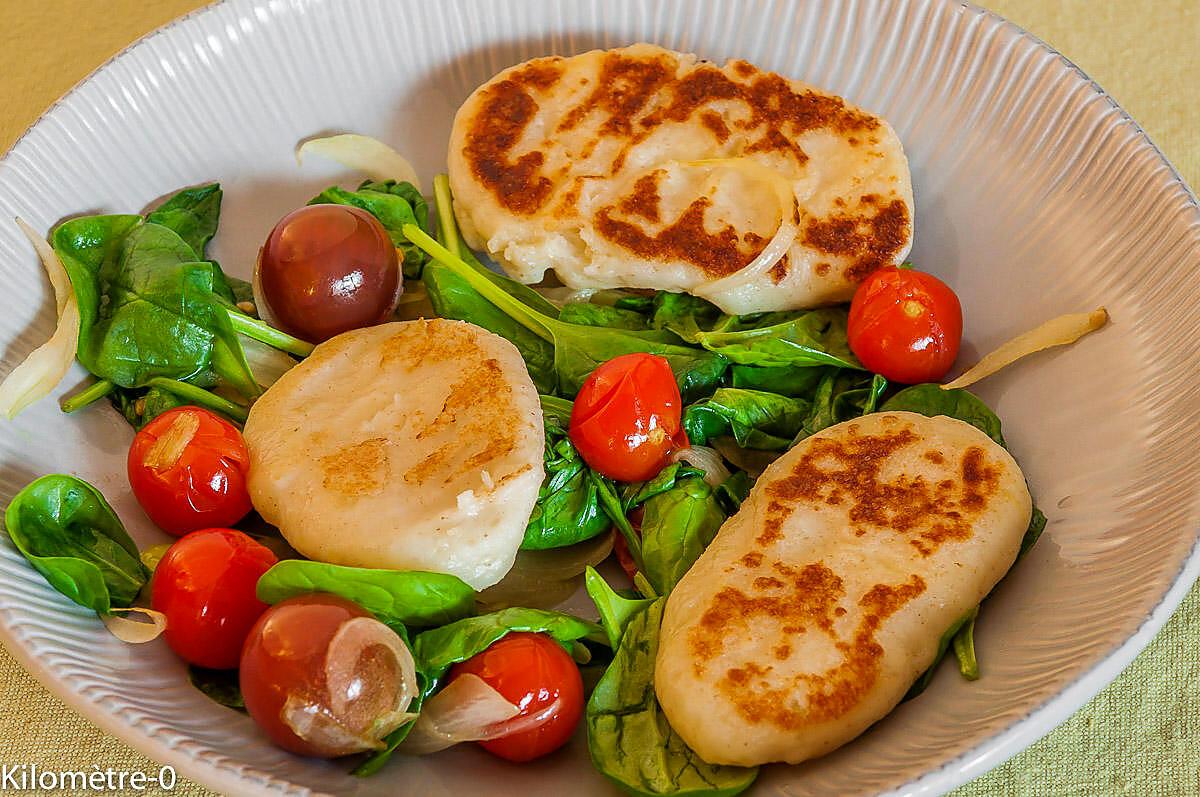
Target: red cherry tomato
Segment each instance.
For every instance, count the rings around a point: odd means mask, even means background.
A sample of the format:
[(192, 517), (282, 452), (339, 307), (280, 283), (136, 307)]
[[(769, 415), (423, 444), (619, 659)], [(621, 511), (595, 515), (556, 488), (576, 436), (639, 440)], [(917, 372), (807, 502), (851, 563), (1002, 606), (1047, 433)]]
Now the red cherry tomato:
[[(399, 637), (358, 605), (335, 595), (315, 593), (284, 600), (263, 613), (248, 636), (241, 657), (239, 683), (248, 713), (279, 747), (301, 755), (333, 757), (372, 749), (382, 736), (404, 721), (403, 710), (407, 708), (413, 693), (402, 690), (403, 677), (399, 656), (412, 660)], [(408, 686), (415, 692), (415, 681)]]
[(182, 658), (192, 664), (215, 669), (227, 669), (237, 667), (243, 644), (251, 628), (268, 606), (257, 599), (255, 592), (259, 577), (278, 561), (272, 552), (243, 533), (232, 529), (208, 529), (189, 533), (170, 547), (155, 569), (152, 585), (152, 608), (166, 614), (167, 624), (164, 636), (169, 646)]
[(958, 297), (944, 282), (929, 274), (909, 269), (886, 267), (873, 272), (858, 287), (851, 303), (848, 322), (848, 336), (850, 347), (865, 367), (895, 382), (910, 384), (939, 381), (951, 369), (958, 352), (962, 331), (962, 313)]
[(571, 737), (582, 715), (584, 702), (582, 680), (578, 669), (571, 657), (554, 641), (544, 634), (526, 633), (510, 633), (481, 653), (453, 667), (449, 674), (449, 681), (463, 674), (475, 674), (521, 710), (520, 717), (536, 714), (545, 710), (557, 701), (559, 705), (541, 725), (479, 744), (489, 752), (508, 761), (524, 762), (539, 758), (563, 746)]
[(127, 462), (128, 478), (135, 497), (153, 522), (168, 533), (177, 536), (202, 528), (229, 526), (242, 519), (252, 508), (246, 484), (250, 457), (240, 432), (233, 424), (204, 409), (187, 406), (170, 410), (158, 416), (137, 433), (131, 446)]
[(277, 223), (260, 251), (256, 280), (266, 316), (282, 330), (311, 342), (320, 342), (342, 332), (379, 323), (393, 314), (402, 288), (397, 251), (381, 224), (370, 213), (355, 207), (331, 204), (305, 206), (285, 216)]
[(570, 422), (569, 437), (587, 464), (600, 473), (617, 481), (634, 482), (650, 479), (665, 466), (673, 449), (685, 444), (681, 424), (681, 396), (669, 363), (662, 356), (640, 353), (617, 356), (597, 367), (584, 382), (575, 401)]

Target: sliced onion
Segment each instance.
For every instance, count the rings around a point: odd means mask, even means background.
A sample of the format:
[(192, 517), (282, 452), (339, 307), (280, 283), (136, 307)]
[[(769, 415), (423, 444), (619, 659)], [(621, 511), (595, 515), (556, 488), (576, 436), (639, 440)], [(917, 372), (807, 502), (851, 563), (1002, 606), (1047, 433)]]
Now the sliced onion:
[[(161, 612), (147, 608), (135, 607), (128, 608), (111, 608), (112, 614), (102, 616), (102, 620), (105, 626), (113, 636), (124, 642), (134, 644), (146, 643), (155, 639), (164, 631), (167, 625), (166, 615)], [(145, 615), (150, 622), (135, 621), (118, 615), (125, 613), (132, 613)]]
[(776, 459), (784, 452), (752, 449), (745, 449), (737, 445), (736, 441), (731, 437), (719, 437), (712, 440), (713, 447), (729, 462), (740, 469), (746, 471), (752, 478), (756, 478)]
[(66, 374), (75, 358), (80, 328), (80, 315), (77, 300), (67, 273), (51, 246), (21, 219), (17, 218), (15, 223), (29, 239), (40, 259), (55, 292), (57, 311), (57, 326), (49, 340), (30, 353), (0, 384), (0, 410), (11, 420), (27, 407), (52, 392)]
[[(328, 704), (312, 700), (301, 694), (291, 694), (281, 710), (280, 717), (300, 738), (322, 748), (339, 750), (346, 754), (384, 748), (383, 737), (416, 716), (406, 712), (418, 690), (413, 655), (397, 634), (372, 617), (355, 617), (343, 623), (330, 641), (324, 665)], [(357, 665), (364, 650), (380, 645), (392, 654), (399, 671), (395, 703), (383, 714), (373, 718), (368, 728), (348, 728), (345, 719), (353, 699), (348, 694), (348, 686), (358, 678)]]
[(693, 445), (676, 451), (671, 456), (672, 463), (682, 461), (692, 465), (704, 471), (704, 479), (710, 486), (715, 488), (726, 481), (731, 475), (730, 471), (726, 468), (719, 453), (714, 448)]
[(240, 334), (239, 339), (256, 382), (264, 389), (270, 387), (285, 373), (297, 364), (297, 361), (285, 352), (249, 337)]
[(304, 141), (296, 150), (297, 163), (302, 164), (304, 156), (314, 154), (334, 161), (342, 165), (360, 172), (375, 180), (395, 180), (399, 182), (408, 182), (415, 186), (419, 192), (424, 192), (419, 179), (411, 163), (388, 145), (372, 137), (355, 134), (340, 134)]
[(538, 726), (560, 709), (561, 697), (534, 714), (519, 716), (521, 710), (476, 675), (465, 674), (456, 678), (424, 705), (420, 715), (406, 739), (397, 750), (410, 755), (424, 755), (437, 752), (462, 742), (485, 741), (523, 732)]
[(953, 381), (941, 386), (945, 390), (967, 387), (993, 374), (1025, 356), (1049, 348), (1073, 343), (1083, 336), (1103, 327), (1109, 318), (1104, 307), (1088, 313), (1066, 314), (1050, 320), (1002, 344)]
[(753, 159), (745, 157), (707, 159), (675, 163), (687, 167), (730, 168), (770, 185), (779, 206), (780, 222), (775, 233), (755, 259), (739, 270), (721, 279), (699, 285), (691, 292), (716, 304), (725, 312), (734, 313), (752, 312), (754, 298), (749, 294), (761, 287), (761, 278), (787, 254), (798, 234), (796, 219), (796, 190), (794, 184), (783, 175)]
[(575, 289), (564, 286), (554, 286), (552, 287), (534, 287), (536, 291), (551, 303), (560, 308), (571, 303), (588, 303), (600, 289), (592, 288)]
[(513, 566), (503, 580), (477, 594), (477, 602), (490, 612), (514, 606), (547, 609), (555, 607), (571, 596), (579, 586), (579, 580), (587, 566), (596, 566), (610, 555), (613, 543), (613, 535), (606, 532), (586, 541), (562, 548), (534, 551), (519, 551)]

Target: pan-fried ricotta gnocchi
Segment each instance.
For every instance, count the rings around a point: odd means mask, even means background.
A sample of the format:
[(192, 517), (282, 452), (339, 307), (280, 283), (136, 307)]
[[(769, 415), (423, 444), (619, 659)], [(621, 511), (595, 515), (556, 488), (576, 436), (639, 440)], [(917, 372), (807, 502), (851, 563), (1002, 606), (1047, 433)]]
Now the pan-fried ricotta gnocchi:
[(511, 568), (543, 476), (543, 426), (538, 396), (516, 348), (506, 340), (468, 323), (434, 319), (381, 325), (346, 333), (321, 345), (304, 362), (284, 375), (253, 407), (244, 432), (251, 459), (249, 488), (255, 507), (299, 551), (311, 559), (343, 565), (450, 573), (479, 590), (498, 582)]
[(908, 163), (899, 139), (885, 120), (826, 92), (737, 60), (721, 66), (645, 43), (625, 48), (532, 60), (503, 71), (473, 93), (456, 115), (448, 154), (449, 176), (466, 242), (491, 253), (513, 277), (535, 283), (551, 268), (563, 283), (574, 288), (636, 287), (686, 292), (701, 296), (732, 313), (805, 308), (850, 299), (856, 285), (874, 269), (903, 261), (912, 241), (913, 199)]
[(658, 698), (673, 727), (696, 753), (710, 763), (752, 765), (778, 761), (796, 763), (835, 750), (889, 712), (934, 659), (940, 635), (984, 598), (1014, 562), (1031, 515), (1031, 498), (1013, 457), (979, 430), (957, 419), (888, 411), (841, 423), (803, 441), (768, 468), (737, 515), (730, 519), (669, 597), (664, 617), (655, 680)]

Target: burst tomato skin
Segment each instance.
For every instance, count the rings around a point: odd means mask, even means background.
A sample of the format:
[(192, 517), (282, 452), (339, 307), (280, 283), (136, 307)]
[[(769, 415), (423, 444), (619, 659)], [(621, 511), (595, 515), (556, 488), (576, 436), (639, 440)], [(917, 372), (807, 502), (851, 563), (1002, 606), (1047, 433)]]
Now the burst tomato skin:
[(958, 297), (944, 282), (929, 274), (909, 269), (887, 267), (876, 270), (860, 284), (852, 300), (848, 321), (849, 346), (865, 367), (895, 382), (909, 384), (940, 381), (952, 367), (958, 352), (962, 333), (962, 312)]
[(249, 454), (241, 434), (233, 424), (207, 410), (192, 405), (173, 409), (155, 418), (138, 432), (129, 451), (127, 462), (128, 478), (135, 497), (153, 522), (169, 534), (180, 536), (199, 529), (230, 526), (243, 518), (252, 508), (246, 482), (249, 465)]
[(584, 703), (582, 679), (573, 659), (551, 638), (543, 634), (518, 632), (511, 633), (467, 661), (457, 664), (450, 670), (448, 682), (463, 674), (475, 674), (521, 710), (520, 716), (537, 714), (558, 701), (560, 707), (536, 727), (479, 744), (495, 756), (514, 762), (526, 762), (548, 754), (562, 747), (571, 737), (582, 716)]
[(243, 533), (232, 529), (215, 528), (192, 532), (174, 543), (159, 562), (153, 576), (151, 606), (168, 617), (164, 638), (175, 653), (191, 664), (214, 669), (230, 669), (238, 666), (243, 644), (252, 627), (267, 607), (255, 595), (258, 578), (278, 561), (272, 552)]
[(614, 358), (600, 365), (586, 379), (575, 400), (569, 428), (570, 439), (588, 465), (605, 476), (622, 482), (637, 482), (652, 478), (666, 465), (673, 449), (686, 444), (681, 422), (681, 396), (669, 363), (661, 356), (634, 352)]

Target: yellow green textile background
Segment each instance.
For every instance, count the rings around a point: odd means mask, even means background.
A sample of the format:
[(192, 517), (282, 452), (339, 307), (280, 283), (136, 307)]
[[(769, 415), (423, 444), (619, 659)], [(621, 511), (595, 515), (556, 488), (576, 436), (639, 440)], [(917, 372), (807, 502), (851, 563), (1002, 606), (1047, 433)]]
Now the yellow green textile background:
[[(990, 795), (1200, 795), (1200, 589), (1194, 589), (1160, 635), (1120, 678), (1060, 728), (1009, 762), (956, 792), (956, 797)], [(1070, 58), (1111, 93), (1141, 124), (1193, 187), (1200, 187), (1200, 0), (993, 0), (984, 4), (1033, 32)], [(0, 0), (0, 150), (6, 149), (47, 106), (107, 58), (139, 36), (205, 3), (189, 0)], [(91, 725), (50, 695), (0, 647), (0, 763), (88, 769), (93, 765), (154, 773), (157, 765)], [(172, 794), (208, 794), (207, 790), (181, 780)]]

